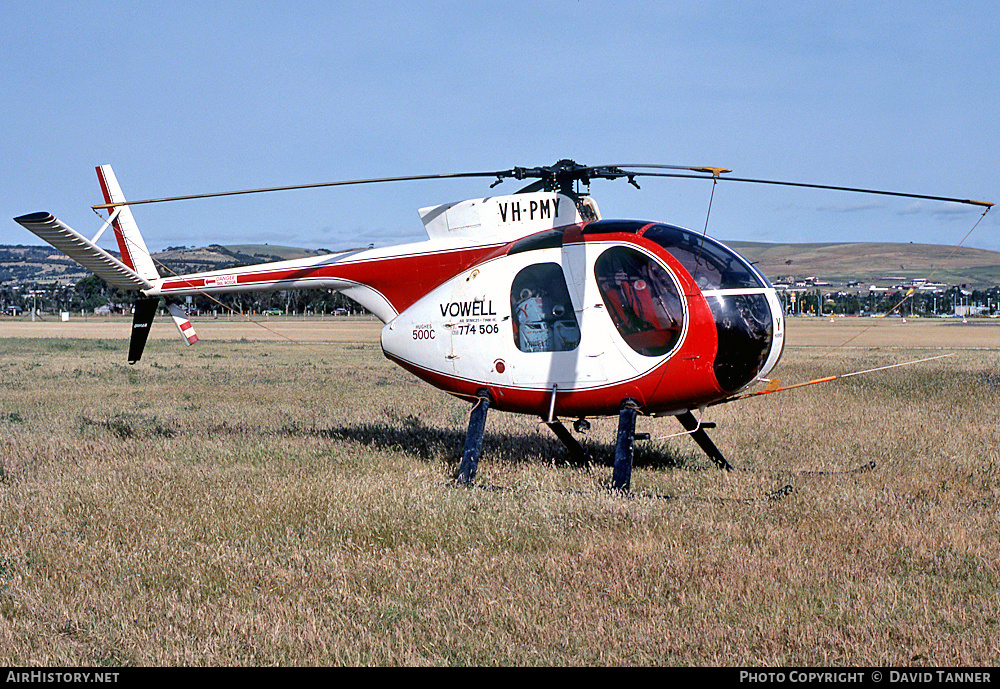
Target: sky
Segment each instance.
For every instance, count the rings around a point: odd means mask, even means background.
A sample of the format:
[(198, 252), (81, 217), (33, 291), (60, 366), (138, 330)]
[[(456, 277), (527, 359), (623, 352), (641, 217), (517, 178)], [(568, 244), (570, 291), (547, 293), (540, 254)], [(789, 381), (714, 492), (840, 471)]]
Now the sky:
[[(46, 210), (89, 237), (103, 224), (89, 207), (102, 201), (94, 167), (111, 163), (128, 199), (138, 199), (364, 178), (482, 171), (548, 165), (566, 157), (587, 164), (661, 164), (726, 167), (736, 176), (998, 201), (1000, 53), (996, 48), (1000, 10), (997, 2), (697, 2), (565, 0), (529, 2), (400, 2), (50, 1), (5, 4), (0, 67), (0, 205), (9, 217)], [(872, 241), (959, 244), (980, 218), (983, 209), (953, 204), (720, 181), (713, 194), (711, 181), (645, 178), (639, 191), (624, 181), (595, 181), (590, 190), (606, 218), (646, 219), (704, 230), (721, 239), (764, 242)], [(384, 246), (426, 238), (416, 209), (450, 201), (516, 192), (521, 185), (512, 179), (491, 190), (487, 179), (460, 179), (318, 189), (137, 206), (133, 212), (151, 251), (173, 246), (261, 243), (335, 250), (370, 245)], [(985, 216), (963, 245), (1000, 251), (1000, 208)], [(0, 244), (38, 244), (42, 242), (9, 219), (0, 231)]]

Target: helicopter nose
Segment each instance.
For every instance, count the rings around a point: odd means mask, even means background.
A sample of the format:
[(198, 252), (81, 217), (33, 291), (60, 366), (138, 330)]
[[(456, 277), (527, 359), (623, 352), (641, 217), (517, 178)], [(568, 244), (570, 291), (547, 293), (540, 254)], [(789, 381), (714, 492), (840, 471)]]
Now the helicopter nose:
[(772, 340), (769, 352), (762, 368), (756, 376), (760, 377), (767, 376), (776, 366), (782, 355), (785, 341), (785, 332), (784, 311), (782, 303), (774, 289), (769, 289), (767, 293), (768, 303), (772, 316)]
[(772, 288), (764, 290), (730, 291), (713, 295), (708, 298), (715, 320), (718, 337), (718, 348), (714, 365), (714, 372), (719, 385), (728, 392), (733, 392), (744, 387), (773, 368), (780, 357), (784, 340), (784, 324), (780, 302)]

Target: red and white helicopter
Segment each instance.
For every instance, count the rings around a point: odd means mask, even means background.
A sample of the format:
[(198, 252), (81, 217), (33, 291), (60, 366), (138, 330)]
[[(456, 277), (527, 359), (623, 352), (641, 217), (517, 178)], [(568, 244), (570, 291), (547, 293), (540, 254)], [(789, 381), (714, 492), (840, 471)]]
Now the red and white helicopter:
[[(580, 190), (595, 179), (626, 179), (634, 185), (637, 176), (696, 177), (880, 194), (990, 206), (987, 202), (884, 191), (725, 177), (726, 169), (653, 165), (613, 165), (589, 167), (565, 159), (552, 166), (495, 171), (358, 180), (127, 202), (109, 165), (96, 168), (106, 203), (93, 207), (111, 214), (94, 239), (87, 239), (45, 211), (22, 216), (14, 220), (116, 287), (137, 291), (129, 361), (138, 362), (161, 296), (188, 345), (198, 339), (177, 298), (195, 294), (298, 289), (333, 289), (345, 294), (383, 321), (381, 343), (385, 356), (416, 376), (449, 393), (474, 401), (457, 481), (471, 484), (476, 472), (488, 408), (539, 416), (578, 459), (587, 453), (559, 419), (573, 417), (578, 431), (587, 427), (586, 417), (619, 415), (612, 488), (630, 490), (636, 414), (675, 416), (708, 456), (723, 469), (730, 467), (693, 412), (731, 398), (765, 377), (778, 363), (786, 338), (781, 301), (767, 278), (734, 250), (700, 233), (659, 222), (603, 220), (593, 197)], [(420, 209), (427, 241), (170, 277), (161, 277), (136, 224), (130, 206), (163, 201), (303, 188), (460, 177), (533, 180), (514, 195), (485, 197)], [(120, 260), (96, 244), (109, 225), (117, 238)]]

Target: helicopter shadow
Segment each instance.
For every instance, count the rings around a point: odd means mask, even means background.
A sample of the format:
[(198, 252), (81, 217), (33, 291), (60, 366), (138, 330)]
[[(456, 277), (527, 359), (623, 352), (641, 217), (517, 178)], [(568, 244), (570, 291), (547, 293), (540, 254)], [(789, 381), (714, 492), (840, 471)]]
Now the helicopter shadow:
[[(374, 449), (399, 452), (409, 457), (426, 462), (444, 462), (457, 468), (461, 460), (467, 431), (460, 428), (442, 428), (429, 425), (413, 414), (398, 415), (386, 410), (388, 420), (334, 426), (310, 431), (329, 440), (357, 443)], [(590, 461), (577, 460), (556, 437), (544, 432), (505, 432), (487, 431), (483, 439), (483, 460), (512, 464), (534, 464), (582, 467), (591, 466), (611, 467), (614, 463), (614, 443), (583, 439), (583, 445)], [(634, 466), (652, 469), (669, 469), (690, 468), (690, 455), (650, 444), (639, 442), (635, 447)]]

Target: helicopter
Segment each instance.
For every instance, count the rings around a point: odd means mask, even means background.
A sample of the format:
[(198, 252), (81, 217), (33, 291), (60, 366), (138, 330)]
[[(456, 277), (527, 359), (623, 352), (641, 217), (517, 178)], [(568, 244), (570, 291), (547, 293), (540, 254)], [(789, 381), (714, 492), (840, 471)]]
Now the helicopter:
[[(548, 166), (492, 171), (353, 180), (132, 201), (127, 201), (110, 165), (96, 167), (105, 202), (92, 208), (109, 213), (99, 232), (90, 240), (45, 211), (19, 216), (15, 221), (116, 287), (137, 292), (128, 361), (139, 362), (161, 298), (188, 346), (199, 339), (179, 299), (190, 295), (298, 289), (328, 289), (341, 292), (382, 321), (381, 346), (386, 358), (438, 389), (473, 403), (456, 482), (471, 486), (477, 471), (489, 409), (540, 417), (576, 460), (589, 461), (588, 453), (562, 421), (571, 417), (577, 433), (590, 428), (587, 418), (619, 416), (610, 488), (626, 493), (630, 491), (637, 415), (674, 416), (711, 461), (724, 470), (733, 468), (706, 433), (712, 426), (695, 415), (709, 406), (731, 400), (768, 375), (780, 361), (786, 339), (783, 306), (775, 288), (761, 272), (735, 250), (703, 233), (662, 222), (604, 219), (589, 190), (591, 181), (624, 179), (638, 188), (637, 177), (688, 177), (723, 180), (900, 196), (992, 207), (988, 202), (877, 190), (730, 177), (726, 168), (645, 164), (586, 166), (567, 159)], [(507, 179), (534, 180), (513, 194), (482, 197), (419, 209), (427, 241), (174, 276), (161, 276), (138, 229), (131, 207), (148, 203), (308, 188), (465, 177), (493, 179), (490, 189)], [(96, 244), (108, 227), (114, 228), (120, 259)]]

